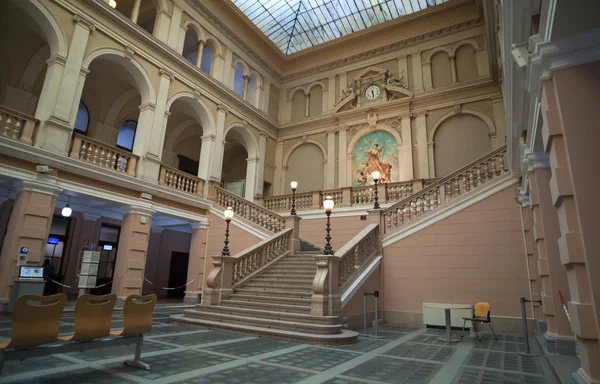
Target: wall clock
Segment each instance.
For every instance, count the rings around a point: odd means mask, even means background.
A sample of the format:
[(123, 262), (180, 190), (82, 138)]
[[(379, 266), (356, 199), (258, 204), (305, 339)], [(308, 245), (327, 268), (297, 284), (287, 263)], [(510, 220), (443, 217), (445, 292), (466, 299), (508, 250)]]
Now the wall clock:
[(366, 88), (365, 93), (365, 98), (368, 100), (374, 100), (380, 96), (381, 92), (381, 88), (377, 85), (371, 85)]

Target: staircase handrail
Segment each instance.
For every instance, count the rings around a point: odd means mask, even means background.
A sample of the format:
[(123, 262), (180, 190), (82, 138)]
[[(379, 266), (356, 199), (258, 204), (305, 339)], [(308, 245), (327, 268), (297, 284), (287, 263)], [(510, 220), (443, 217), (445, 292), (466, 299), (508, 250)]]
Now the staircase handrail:
[(216, 198), (215, 203), (224, 208), (231, 206), (235, 214), (240, 217), (271, 232), (275, 233), (279, 232), (285, 228), (285, 221), (284, 217), (263, 207), (219, 187), (215, 187)]
[(293, 228), (289, 228), (283, 230), (256, 244), (239, 252), (233, 256), (222, 256), (224, 255), (213, 256), (213, 267), (206, 279), (207, 291), (202, 305), (218, 305), (220, 300), (227, 299), (234, 288), (248, 280), (279, 259), (291, 253), (293, 249)]
[(321, 255), (315, 256), (317, 269), (312, 287), (313, 293), (311, 299), (311, 314), (315, 316), (339, 316), (342, 308), (341, 297), (343, 292), (370, 261), (374, 257), (381, 253), (381, 238), (378, 223), (371, 223), (344, 245), (333, 255)]
[[(450, 174), (436, 181), (419, 191), (383, 210), (382, 214), (384, 234), (404, 224), (404, 216), (399, 221), (397, 214), (406, 215), (409, 221), (446, 203), (461, 195), (461, 192), (468, 192), (478, 187), (487, 181), (498, 177), (508, 171), (504, 157), (508, 146), (504, 145), (479, 158)], [(459, 183), (462, 178), (463, 184)]]

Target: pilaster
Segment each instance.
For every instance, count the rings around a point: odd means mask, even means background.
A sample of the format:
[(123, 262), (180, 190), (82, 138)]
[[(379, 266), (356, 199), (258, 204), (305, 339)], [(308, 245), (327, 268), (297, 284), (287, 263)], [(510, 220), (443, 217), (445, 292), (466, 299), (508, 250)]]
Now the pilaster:
[(276, 142), (275, 163), (275, 167), (273, 187), (273, 195), (280, 195), (284, 193), (284, 189), (282, 189), (282, 179), (284, 183), (286, 179), (282, 176), (283, 170), (283, 144), (284, 144), (283, 140), (279, 140)]
[(325, 182), (326, 180), (326, 189), (335, 189), (335, 138), (336, 134), (335, 130), (331, 130), (327, 132), (327, 159)]
[(429, 177), (429, 159), (428, 146), (427, 133), (426, 120), (427, 112), (423, 111), (418, 113), (416, 117), (417, 141), (416, 145), (418, 149), (417, 154), (418, 152), (419, 173), (416, 177), (425, 179)]
[(347, 146), (347, 135), (348, 127), (344, 125), (339, 127), (338, 134), (338, 187), (340, 188), (347, 187), (351, 185), (351, 180), (347, 180), (347, 172), (348, 164), (346, 156)]
[(190, 247), (187, 278), (186, 282), (190, 282), (186, 288), (185, 293), (184, 303), (195, 304), (199, 303), (203, 288), (206, 264), (206, 251), (209, 221), (207, 217), (206, 220), (192, 223), (192, 230)]

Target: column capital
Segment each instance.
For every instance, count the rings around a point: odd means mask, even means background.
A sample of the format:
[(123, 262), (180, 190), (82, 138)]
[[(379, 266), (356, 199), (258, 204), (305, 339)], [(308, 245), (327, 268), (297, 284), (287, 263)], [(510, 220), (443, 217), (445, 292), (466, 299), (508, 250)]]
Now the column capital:
[(23, 191), (28, 191), (50, 195), (54, 196), (56, 197), (59, 193), (63, 191), (62, 189), (54, 185), (47, 183), (37, 181), (29, 180), (21, 180), (16, 186), (16, 190), (17, 194)]
[(151, 205), (145, 204), (138, 204), (140, 205), (135, 205), (127, 207), (124, 210), (124, 214), (136, 214), (148, 216), (152, 216), (156, 211), (153, 209)]
[(421, 117), (426, 117), (428, 115), (428, 111), (426, 110), (414, 110), (416, 111), (412, 111), (412, 115), (418, 117), (416, 118), (423, 116)]
[(254, 156), (256, 157), (250, 157), (245, 160), (249, 163), (258, 163), (260, 159), (261, 158)]
[(92, 21), (89, 20), (83, 16), (82, 16), (78, 14), (74, 14), (73, 18), (77, 25), (79, 25), (84, 28), (88, 29), (91, 32), (95, 31), (95, 26)]
[(168, 119), (171, 114), (171, 112), (169, 111), (165, 111), (164, 116), (164, 117)]
[(57, 64), (64, 66), (62, 67), (66, 66), (66, 57), (59, 55), (54, 55), (47, 59), (46, 62), (48, 66), (51, 66)]
[(208, 217), (203, 217), (198, 221), (192, 222), (191, 225), (193, 230), (198, 229), (205, 229), (209, 227), (210, 223)]
[(142, 104), (139, 106), (139, 110), (142, 112), (147, 110), (154, 111), (156, 107), (154, 103), (150, 102), (145, 102), (147, 103)]
[(215, 134), (207, 134), (202, 136), (201, 135), (201, 140), (203, 141), (207, 140), (212, 141), (214, 141), (216, 136)]
[(218, 104), (217, 107), (218, 111), (226, 115), (230, 112), (229, 111), (228, 108), (224, 105), (222, 104)]
[(170, 81), (173, 81), (174, 77), (174, 74), (170, 71), (164, 68), (160, 68), (159, 72), (161, 76), (165, 77), (166, 78)]
[(260, 137), (268, 138), (269, 135), (268, 134), (266, 131), (261, 129), (259, 133)]

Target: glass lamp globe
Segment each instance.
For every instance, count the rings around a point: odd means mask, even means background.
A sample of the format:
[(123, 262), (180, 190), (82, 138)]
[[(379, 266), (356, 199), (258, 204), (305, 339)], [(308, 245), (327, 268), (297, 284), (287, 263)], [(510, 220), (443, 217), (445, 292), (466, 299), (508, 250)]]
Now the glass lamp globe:
[(70, 217), (72, 213), (72, 210), (68, 203), (62, 210), (61, 213), (63, 217)]
[(113, 8), (113, 9), (116, 8), (117, 4), (118, 3), (114, 0), (109, 0), (109, 6)]
[(225, 218), (226, 220), (230, 220), (232, 219), (234, 215), (234, 211), (233, 211), (232, 207), (227, 207), (227, 208), (224, 213)]
[(380, 176), (380, 172), (376, 171), (373, 171), (371, 175), (373, 179), (374, 180), (378, 180)]
[(325, 200), (323, 202), (323, 206), (325, 210), (326, 211), (331, 212), (334, 206), (334, 202), (331, 197), (332, 196), (326, 196)]
[(291, 189), (295, 190), (296, 188), (297, 190), (298, 183), (297, 181), (293, 181), (290, 183)]

